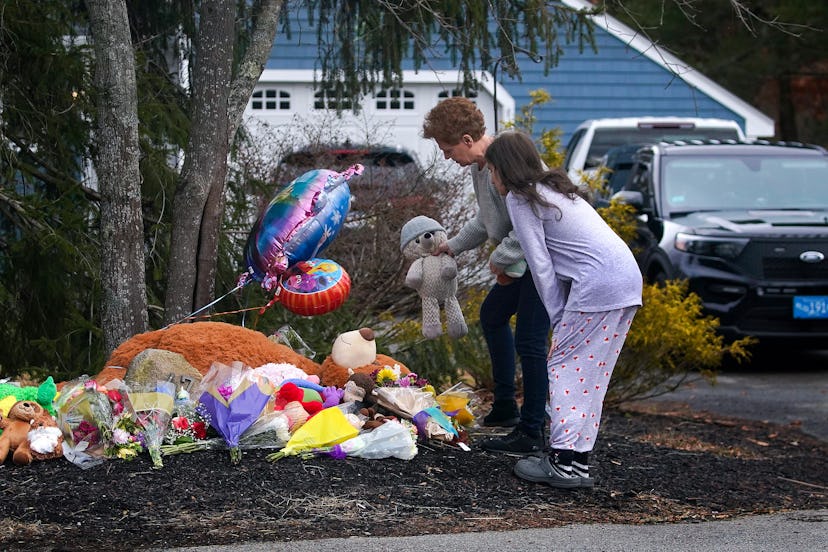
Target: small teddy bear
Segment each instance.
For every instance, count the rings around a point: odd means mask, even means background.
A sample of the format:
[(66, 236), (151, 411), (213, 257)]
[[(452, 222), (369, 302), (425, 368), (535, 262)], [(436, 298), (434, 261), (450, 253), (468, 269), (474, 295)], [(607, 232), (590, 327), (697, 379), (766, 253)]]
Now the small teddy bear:
[(0, 417), (0, 428), (3, 432), (0, 436), (0, 465), (5, 461), (9, 453), (12, 453), (13, 462), (18, 465), (28, 465), (34, 460), (45, 460), (62, 456), (62, 435), (51, 415), (35, 401), (22, 400), (15, 403), (10, 409), (7, 418)]
[(322, 385), (342, 388), (353, 374), (361, 373), (369, 375), (387, 366), (392, 367), (399, 366), (401, 375), (409, 374), (410, 370), (400, 362), (389, 356), (378, 352), (374, 332), (371, 328), (364, 327), (359, 329), (341, 333), (335, 340), (330, 355), (321, 363), (318, 373)]
[(440, 304), (444, 308), (446, 316), (447, 332), (450, 337), (457, 338), (464, 336), (468, 330), (460, 305), (456, 297), (457, 287), (457, 267), (455, 259), (446, 253), (433, 254), (441, 244), (447, 241), (447, 232), (441, 224), (433, 219), (421, 215), (409, 220), (401, 230), (401, 250), (406, 259), (412, 262), (404, 283), (417, 291), (421, 298), (422, 306), (422, 334), (430, 340), (439, 337), (443, 332), (440, 314)]

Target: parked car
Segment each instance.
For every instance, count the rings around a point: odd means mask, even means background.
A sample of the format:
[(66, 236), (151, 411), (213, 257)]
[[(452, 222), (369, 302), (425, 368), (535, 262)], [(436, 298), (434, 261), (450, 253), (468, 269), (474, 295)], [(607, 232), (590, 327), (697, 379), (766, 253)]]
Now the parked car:
[(386, 203), (394, 207), (409, 203), (427, 202), (428, 198), (423, 197), (422, 182), (423, 177), (415, 155), (404, 148), (385, 146), (344, 145), (327, 145), (305, 148), (290, 153), (281, 160), (280, 169), (281, 180), (286, 183), (312, 169), (327, 169), (341, 171), (355, 164), (363, 164), (363, 173), (352, 178), (349, 183), (352, 197), (351, 222), (360, 222), (377, 202)]
[(828, 343), (828, 207), (828, 153), (823, 147), (793, 143), (754, 142), (726, 144), (708, 141), (691, 141), (642, 146), (635, 153), (629, 175), (621, 190), (613, 196), (637, 208), (640, 222), (640, 242), (635, 249), (643, 274), (650, 283), (677, 278), (688, 279), (690, 290), (701, 297), (705, 311), (720, 318), (722, 333), (729, 337), (755, 336), (764, 341), (784, 339)]
[(745, 141), (745, 137), (741, 127), (733, 120), (710, 118), (658, 117), (629, 117), (627, 118), (608, 118), (587, 120), (580, 124), (573, 133), (566, 147), (564, 168), (576, 184), (581, 180), (581, 172), (589, 173), (599, 166), (602, 157), (612, 148), (625, 145), (677, 140), (706, 139)]
[(603, 189), (592, 191), (596, 206), (608, 206), (611, 196), (621, 190), (625, 185), (628, 179), (634, 163), (634, 157), (638, 150), (647, 144), (634, 144), (615, 147), (607, 151), (601, 160), (596, 170), (605, 169)]

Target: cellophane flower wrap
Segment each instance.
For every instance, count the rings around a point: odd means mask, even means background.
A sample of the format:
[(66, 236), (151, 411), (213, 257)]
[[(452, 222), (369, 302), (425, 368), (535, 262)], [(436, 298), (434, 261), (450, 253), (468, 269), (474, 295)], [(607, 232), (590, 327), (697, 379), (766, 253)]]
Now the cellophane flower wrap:
[(133, 461), (145, 449), (141, 429), (136, 420), (136, 415), (130, 399), (128, 386), (122, 381), (116, 379), (107, 383), (103, 391), (109, 401), (112, 412), (112, 429), (111, 438), (106, 446), (105, 453), (107, 457)]
[(250, 449), (283, 448), (291, 438), (288, 416), (282, 411), (272, 411), (263, 413), (249, 428), (242, 433), (239, 440), (239, 445), (241, 449)]
[(175, 386), (172, 382), (158, 381), (153, 384), (132, 389), (129, 395), (136, 417), (136, 422), (140, 428), (140, 434), (153, 463), (153, 468), (161, 468), (163, 465), (160, 448), (171, 419), (174, 406)]
[(288, 456), (301, 454), (318, 449), (325, 449), (357, 436), (359, 431), (350, 423), (341, 409), (337, 407), (330, 407), (320, 411), (313, 416), (297, 430), (293, 434), (283, 449), (267, 456), (268, 461), (275, 461)]
[(411, 428), (411, 422), (405, 421), (389, 420), (371, 431), (361, 432), (356, 436), (330, 448), (328, 453), (336, 457), (340, 454), (368, 459), (377, 459), (393, 457), (404, 460), (409, 460), (416, 456), (418, 450), (415, 439), (416, 429)]
[(236, 464), (241, 460), (240, 437), (261, 415), (274, 392), (273, 388), (268, 379), (255, 373), (252, 368), (240, 362), (233, 362), (230, 366), (215, 361), (201, 383), (202, 391), (198, 401), (206, 407), (212, 425), (224, 439), (230, 451), (231, 463)]
[(105, 394), (99, 390), (97, 382), (87, 376), (65, 383), (55, 404), (57, 423), (63, 434), (64, 440), (63, 449), (65, 458), (74, 464), (84, 469), (90, 468), (103, 462), (106, 455), (106, 450), (112, 436), (113, 415), (109, 400)]

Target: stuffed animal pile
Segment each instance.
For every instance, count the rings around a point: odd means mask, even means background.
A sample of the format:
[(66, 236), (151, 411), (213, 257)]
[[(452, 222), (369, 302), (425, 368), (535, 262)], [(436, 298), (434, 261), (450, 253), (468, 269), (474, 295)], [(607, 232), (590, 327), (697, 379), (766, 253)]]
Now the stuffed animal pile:
[[(287, 346), (272, 340), (259, 331), (220, 322), (197, 322), (175, 325), (168, 328), (139, 334), (129, 339), (116, 348), (95, 380), (102, 385), (114, 379), (124, 379), (134, 358), (147, 349), (157, 349), (175, 352), (183, 356), (192, 367), (203, 375), (207, 373), (214, 362), (226, 363), (239, 362), (252, 367), (261, 367), (264, 372), (277, 386), (283, 378), (301, 375), (315, 376), (322, 387), (343, 387), (352, 375), (358, 373), (369, 374), (386, 366), (399, 368), (401, 374), (405, 375), (410, 373), (407, 367), (393, 358), (377, 352), (373, 329), (363, 328), (340, 334), (333, 345), (331, 353), (321, 365), (295, 351)], [(294, 371), (290, 374), (283, 373), (287, 366), (294, 366)], [(277, 378), (272, 377), (274, 369), (283, 374)]]
[[(65, 456), (74, 463), (99, 462), (105, 457), (127, 458), (119, 453), (133, 441), (123, 439), (137, 434), (129, 416), (124, 417), (114, 407), (123, 406), (121, 388), (130, 392), (126, 379), (148, 353), (154, 353), (153, 381), (168, 384), (173, 380), (161, 380), (168, 375), (174, 376), (184, 363), (205, 381), (210, 380), (217, 366), (241, 365), (239, 381), (230, 377), (209, 390), (210, 397), (220, 397), (217, 402), (228, 412), (233, 413), (233, 405), (242, 405), (236, 414), (257, 415), (254, 411), (244, 412), (245, 402), (234, 402), (233, 391), (249, 376), (267, 382), (266, 392), (262, 386), (248, 387), (265, 395), (266, 411), (273, 416), (262, 416), (261, 430), (253, 438), (274, 429), (287, 448), (307, 423), (313, 427), (304, 433), (320, 432), (318, 418), (334, 406), (349, 403), (342, 412), (351, 428), (377, 429), (391, 422), (399, 423), (398, 417), (384, 415), (380, 408), (409, 417), (407, 396), (416, 391), (429, 400), (413, 407), (416, 412), (439, 407), (428, 384), (395, 359), (378, 353), (374, 331), (367, 327), (341, 333), (333, 344), (331, 353), (321, 365), (257, 331), (222, 323), (199, 322), (136, 335), (115, 350), (103, 370), (94, 379), (84, 375), (76, 381), (58, 384), (59, 396), (55, 404), (55, 385), (51, 377), (38, 387), (23, 388), (9, 383), (9, 401), (19, 395), (34, 398), (15, 402), (6, 416), (0, 415), (0, 464), (10, 456), (16, 464), (25, 465), (34, 461)], [(190, 426), (199, 420), (189, 392), (184, 391), (166, 393), (170, 405), (187, 406), (170, 426), (180, 433), (186, 428), (182, 419)], [(160, 400), (157, 393), (138, 392), (144, 413), (150, 405), (147, 400)], [(102, 439), (101, 423), (108, 423), (120, 433)], [(59, 425), (46, 409), (57, 406)], [(226, 424), (216, 428), (227, 440)], [(408, 458), (417, 452), (413, 445), (406, 450)], [(396, 428), (411, 440), (411, 430)], [(209, 393), (199, 386), (200, 401)], [(398, 401), (407, 408), (391, 409)], [(71, 416), (76, 426), (64, 424)], [(80, 447), (94, 442), (96, 449)], [(96, 441), (84, 439), (97, 433)], [(137, 402), (130, 403), (138, 411)]]
[(229, 364), (238, 360), (249, 366), (256, 367), (271, 363), (287, 363), (297, 367), (308, 374), (316, 374), (319, 370), (318, 364), (294, 351), (289, 347), (271, 340), (261, 332), (230, 324), (218, 322), (198, 322), (190, 324), (178, 324), (165, 329), (147, 332), (132, 337), (115, 349), (102, 370), (95, 378), (101, 385), (115, 378), (124, 379), (132, 360), (140, 353), (148, 349), (159, 349), (181, 354), (193, 368), (203, 375), (207, 373), (214, 361)]

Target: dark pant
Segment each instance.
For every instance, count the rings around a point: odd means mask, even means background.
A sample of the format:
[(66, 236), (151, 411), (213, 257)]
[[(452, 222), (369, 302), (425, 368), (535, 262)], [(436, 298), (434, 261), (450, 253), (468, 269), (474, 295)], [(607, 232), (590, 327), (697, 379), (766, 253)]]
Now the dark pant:
[[(481, 305), (480, 321), (490, 354), (494, 384), (494, 400), (515, 400), (516, 353), (520, 357), (524, 394), (524, 399), (521, 411), (521, 427), (530, 433), (539, 434), (545, 424), (545, 408), (548, 395), (547, 352), (547, 341), (550, 325), (547, 313), (534, 285), (531, 274), (527, 271), (524, 276), (508, 285), (495, 284)], [(517, 314), (514, 336), (509, 323), (511, 317)]]

